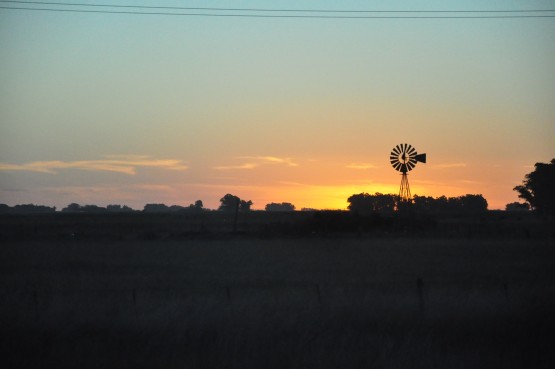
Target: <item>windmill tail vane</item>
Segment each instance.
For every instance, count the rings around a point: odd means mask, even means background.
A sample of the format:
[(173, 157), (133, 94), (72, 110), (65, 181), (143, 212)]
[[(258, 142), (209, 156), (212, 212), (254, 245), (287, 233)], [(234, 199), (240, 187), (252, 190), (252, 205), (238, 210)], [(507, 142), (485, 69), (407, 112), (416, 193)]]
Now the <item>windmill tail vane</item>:
[(404, 202), (410, 202), (412, 198), (407, 173), (414, 168), (418, 162), (426, 163), (426, 154), (418, 154), (415, 148), (406, 143), (397, 145), (392, 150), (390, 156), (390, 162), (394, 169), (402, 173), (402, 178), (399, 193), (400, 200)]

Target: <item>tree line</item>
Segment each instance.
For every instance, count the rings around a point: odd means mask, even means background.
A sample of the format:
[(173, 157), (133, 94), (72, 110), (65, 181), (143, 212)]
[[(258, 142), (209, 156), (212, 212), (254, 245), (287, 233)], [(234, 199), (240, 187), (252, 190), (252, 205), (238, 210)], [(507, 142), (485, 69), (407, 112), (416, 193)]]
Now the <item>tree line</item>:
[(415, 213), (428, 214), (474, 214), (486, 212), (488, 206), (487, 201), (481, 194), (477, 195), (469, 194), (463, 196), (453, 197), (449, 197), (443, 196), (435, 198), (427, 196), (414, 196), (411, 202), (405, 203), (401, 202), (398, 195), (377, 193), (373, 194), (363, 193), (353, 195), (348, 198), (348, 208), (350, 211), (360, 215), (377, 214), (391, 214), (398, 210), (403, 205)]
[[(475, 214), (487, 211), (488, 205), (487, 200), (480, 194), (471, 194), (455, 197), (446, 197), (414, 196), (408, 204), (401, 204), (398, 195), (377, 193), (373, 194), (362, 193), (354, 194), (347, 199), (348, 209), (352, 212), (360, 215), (377, 213), (386, 214), (395, 212), (403, 205), (408, 205), (412, 212), (426, 214)], [(549, 163), (536, 163), (533, 171), (525, 175), (523, 182), (514, 188), (524, 203), (514, 202), (506, 205), (506, 211), (524, 211), (533, 210), (539, 213), (555, 215), (555, 192), (552, 187), (555, 182), (555, 158)], [(188, 206), (157, 204), (146, 204), (141, 212), (148, 213), (198, 213), (212, 210), (204, 208), (202, 200), (198, 200)], [(94, 205), (80, 205), (76, 203), (71, 203), (60, 211), (64, 213), (128, 213), (137, 211), (125, 205), (109, 205), (105, 207)], [(235, 213), (251, 211), (253, 202), (228, 193), (221, 198), (217, 211)], [(12, 207), (5, 204), (0, 204), (0, 213), (20, 214), (29, 213), (56, 213), (56, 207), (30, 204), (16, 205)], [(265, 211), (272, 212), (290, 212), (296, 210), (295, 205), (288, 202), (266, 204)], [(300, 210), (315, 210), (304, 208)]]

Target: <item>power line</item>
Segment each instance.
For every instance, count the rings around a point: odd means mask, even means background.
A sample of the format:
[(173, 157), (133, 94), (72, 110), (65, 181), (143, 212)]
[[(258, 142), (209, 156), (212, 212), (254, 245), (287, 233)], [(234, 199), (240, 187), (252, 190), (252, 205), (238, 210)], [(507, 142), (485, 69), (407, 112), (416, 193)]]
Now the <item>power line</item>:
[[(53, 12), (78, 13), (114, 14), (137, 15), (193, 16), (208, 17), (235, 17), (258, 18), (309, 18), (332, 19), (474, 19), (529, 18), (555, 18), (555, 14), (522, 14), (520, 13), (543, 12), (555, 12), (555, 10), (517, 10), (499, 11), (495, 13), (514, 13), (512, 14), (489, 14), (496, 11), (338, 11), (324, 10), (260, 9), (256, 10), (252, 9), (210, 8), (179, 8), (175, 7), (171, 10), (183, 9), (192, 10), (229, 11), (243, 12), (248, 11), (252, 12), (256, 11), (295, 12), (325, 12), (336, 13), (340, 12), (375, 13), (486, 13), (486, 15), (409, 15), (320, 15), (292, 14), (272, 14), (228, 13), (208, 13), (156, 12), (103, 10), (81, 9), (53, 8), (24, 7), (12, 6), (0, 6), (0, 9), (13, 10)], [(97, 6), (119, 8), (126, 7), (128, 8), (140, 6), (72, 4), (70, 5), (74, 7), (79, 6)], [(0, 1), (1, 3), (48, 4), (43, 2)], [(144, 9), (166, 9), (170, 10), (169, 7), (140, 7)], [(69, 6), (67, 3), (50, 3), (53, 5), (60, 5)]]
[(0, 6), (0, 9), (34, 11), (82, 13), (117, 14), (136, 15), (155, 15), (178, 16), (191, 16), (214, 17), (239, 17), (262, 18), (309, 18), (332, 19), (464, 19), (507, 18), (555, 18), (555, 15), (497, 15), (493, 16), (489, 15), (481, 16), (341, 16), (305, 15), (275, 15), (253, 14), (222, 14), (200, 13), (187, 13), (165, 12), (144, 12), (122, 11), (98, 10), (68, 9), (40, 8), (32, 8), (14, 7)]
[[(151, 9), (182, 10), (208, 11), (257, 12), (287, 12), (310, 13), (408, 13), (500, 13), (528, 13), (555, 12), (555, 9), (534, 9), (526, 10), (522, 9), (504, 10), (343, 10), (321, 9), (278, 9), (256, 8), (228, 8), (206, 7), (189, 7), (167, 6), (124, 5), (118, 4), (96, 4), (80, 3), (58, 2), (28, 1), (18, 0), (0, 0), (1, 3), (13, 3), (22, 4), (45, 5), (66, 6), (75, 7), (93, 7), (116, 8)], [(32, 10), (31, 8), (24, 8)]]

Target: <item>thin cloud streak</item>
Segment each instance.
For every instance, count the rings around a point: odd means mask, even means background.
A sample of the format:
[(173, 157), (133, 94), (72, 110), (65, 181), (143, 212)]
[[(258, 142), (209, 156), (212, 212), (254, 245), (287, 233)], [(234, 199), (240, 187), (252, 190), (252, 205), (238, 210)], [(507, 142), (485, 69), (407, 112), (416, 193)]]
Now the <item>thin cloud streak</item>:
[(447, 163), (445, 164), (439, 164), (431, 166), (434, 169), (441, 169), (460, 168), (467, 167), (467, 164), (465, 163)]
[(298, 164), (294, 162), (292, 158), (287, 158), (289, 157), (284, 158), (269, 156), (244, 156), (240, 157), (237, 157), (240, 159), (255, 160), (270, 164), (271, 163), (285, 164), (289, 166), (298, 166)]
[(221, 170), (247, 170), (256, 168), (265, 165), (279, 164), (283, 164), (287, 166), (294, 167), (299, 166), (299, 164), (295, 163), (292, 158), (284, 158), (269, 156), (240, 156), (235, 159), (241, 159), (248, 160), (248, 162), (238, 165), (230, 165), (216, 166), (212, 169)]
[(219, 170), (234, 170), (238, 169), (243, 170), (247, 169), (248, 170), (258, 167), (258, 165), (254, 163), (246, 163), (241, 165), (223, 166), (219, 166), (213, 167), (214, 169)]
[(347, 165), (346, 168), (353, 169), (362, 170), (371, 169), (375, 169), (379, 167), (369, 163), (351, 163)]
[(21, 164), (0, 163), (0, 171), (27, 171), (41, 173), (57, 174), (59, 170), (68, 169), (72, 169), (92, 171), (102, 171), (113, 172), (130, 175), (135, 175), (138, 167), (145, 167), (180, 171), (189, 169), (181, 160), (169, 159), (151, 159), (147, 156), (119, 156), (121, 159), (86, 160), (78, 161), (38, 161)]

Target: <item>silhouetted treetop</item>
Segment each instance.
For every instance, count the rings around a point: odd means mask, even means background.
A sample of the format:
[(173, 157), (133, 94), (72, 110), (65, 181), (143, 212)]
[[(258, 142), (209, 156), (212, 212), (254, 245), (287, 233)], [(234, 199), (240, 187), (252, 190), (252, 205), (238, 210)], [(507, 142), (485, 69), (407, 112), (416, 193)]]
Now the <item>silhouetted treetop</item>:
[(199, 211), (203, 210), (204, 206), (203, 207), (203, 202), (200, 200), (196, 200), (194, 204), (190, 204), (189, 207), (190, 210)]
[[(435, 198), (427, 196), (414, 196), (411, 202), (406, 204), (414, 211), (421, 213), (443, 213), (474, 214), (486, 211), (488, 205), (486, 199), (481, 195), (468, 194), (463, 196), (446, 198), (446, 196)], [(397, 195), (376, 193), (372, 195), (365, 193), (352, 195), (348, 200), (349, 204), (348, 209), (357, 214), (364, 215), (374, 213), (392, 213), (399, 207), (399, 198)]]
[(13, 208), (5, 204), (0, 204), (0, 213), (22, 214), (41, 213), (51, 213), (55, 212), (56, 208), (54, 207), (50, 207), (42, 205), (27, 204), (15, 205)]
[(365, 193), (351, 195), (347, 200), (349, 203), (348, 209), (353, 212), (362, 215), (373, 213), (392, 213), (395, 208), (397, 195), (376, 193), (372, 195)]
[(109, 212), (119, 212), (117, 213), (126, 212), (131, 212), (135, 211), (131, 208), (125, 205), (119, 205), (111, 204), (106, 207), (106, 210)]
[(250, 211), (250, 209), (253, 204), (252, 200), (242, 200), (237, 196), (231, 194), (227, 194), (219, 200), (221, 204), (218, 209), (219, 211), (232, 212), (242, 211), (243, 212)]
[(414, 196), (413, 201), (413, 207), (415, 211), (422, 213), (432, 213), (447, 214), (451, 213), (464, 214), (475, 214), (487, 211), (488, 205), (487, 200), (480, 194), (468, 194), (463, 196), (451, 197), (441, 196), (437, 198), (422, 196)]
[(283, 202), (281, 203), (270, 203), (265, 206), (265, 210), (267, 211), (274, 212), (280, 212), (294, 211), (296, 207), (292, 204), (287, 202)]
[(536, 163), (534, 171), (525, 175), (525, 179), (523, 180), (523, 184), (515, 187), (514, 190), (519, 193), (519, 197), (526, 201), (530, 205), (532, 209), (544, 214), (555, 214), (555, 194), (553, 190), (555, 182), (555, 159), (552, 159), (550, 163)]
[(154, 204), (145, 204), (144, 209), (143, 207), (143, 212), (168, 212), (171, 210), (170, 209), (167, 205), (163, 204), (156, 204), (152, 203)]
[(62, 212), (73, 213), (81, 212), (83, 211), (81, 206), (79, 204), (75, 203), (72, 203), (70, 204), (61, 210)]
[(524, 203), (514, 202), (512, 203), (506, 204), (505, 210), (508, 211), (529, 211), (530, 209), (530, 207), (528, 203)]

